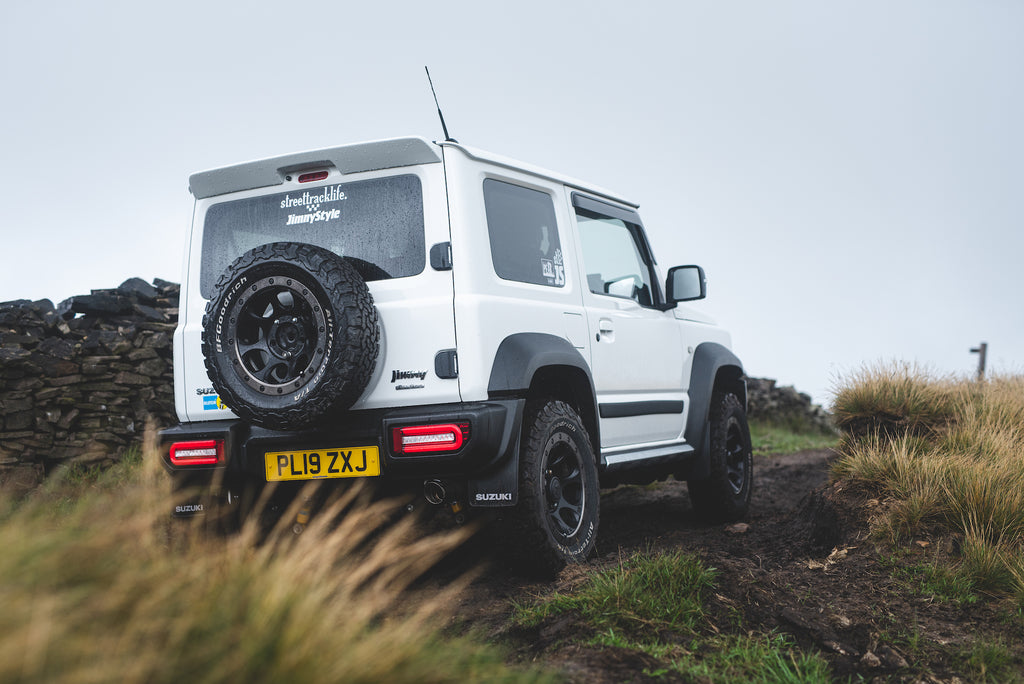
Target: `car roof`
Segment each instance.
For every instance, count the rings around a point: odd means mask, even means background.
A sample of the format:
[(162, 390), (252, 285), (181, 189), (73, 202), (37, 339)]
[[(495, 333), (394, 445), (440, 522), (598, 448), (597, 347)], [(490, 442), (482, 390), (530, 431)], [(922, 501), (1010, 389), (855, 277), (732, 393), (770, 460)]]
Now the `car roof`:
[(197, 200), (247, 190), (283, 184), (289, 175), (300, 170), (319, 167), (332, 167), (345, 174), (423, 164), (440, 163), (442, 159), (441, 147), (453, 147), (472, 159), (489, 164), (519, 171), (561, 183), (578, 190), (593, 194), (635, 208), (639, 205), (611, 191), (541, 167), (452, 141), (434, 143), (423, 137), (411, 136), (350, 144), (282, 155), (246, 162), (194, 173), (189, 178), (189, 190)]
[(272, 157), (195, 173), (189, 177), (189, 190), (198, 199), (251, 189), (283, 184), (287, 176), (298, 170), (318, 167), (334, 167), (344, 174), (421, 164), (440, 163), (442, 159), (438, 146), (421, 137), (398, 138), (351, 144)]

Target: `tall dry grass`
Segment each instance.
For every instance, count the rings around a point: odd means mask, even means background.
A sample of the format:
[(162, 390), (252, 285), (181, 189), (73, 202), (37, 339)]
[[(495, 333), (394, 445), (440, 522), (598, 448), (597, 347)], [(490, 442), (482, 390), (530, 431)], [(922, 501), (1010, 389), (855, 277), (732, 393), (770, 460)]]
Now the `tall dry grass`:
[(931, 527), (947, 530), (960, 537), (960, 571), (980, 589), (1015, 591), (1024, 602), (1024, 376), (1000, 376), (983, 382), (945, 377), (933, 378), (919, 368), (905, 364), (867, 367), (837, 389), (833, 410), (845, 433), (834, 475), (857, 478), (873, 484), (888, 498), (889, 508), (881, 527), (897, 542)]
[(54, 509), (54, 497), (44, 494), (15, 506), (8, 504), (0, 519), (0, 682), (393, 682), (538, 681), (538, 672), (507, 669), (496, 650), (465, 639), (443, 638), (438, 629), (447, 621), (443, 608), (461, 588), (453, 585), (425, 599), (420, 589), (412, 601), (409, 584), (465, 538), (458, 532), (421, 538), (412, 533), (409, 519), (395, 521), (391, 503), (356, 499), (357, 493), (335, 501), (297, 537), (289, 531), (289, 516), (267, 536), (254, 521), (230, 538), (170, 527), (171, 496), (151, 450), (125, 486), (89, 488), (72, 505)]
[(961, 382), (951, 377), (936, 377), (920, 365), (903, 362), (869, 364), (841, 381), (835, 392), (832, 413), (837, 426), (845, 433), (861, 437), (878, 433), (886, 435), (902, 434), (925, 435), (946, 425), (954, 416), (963, 386)]

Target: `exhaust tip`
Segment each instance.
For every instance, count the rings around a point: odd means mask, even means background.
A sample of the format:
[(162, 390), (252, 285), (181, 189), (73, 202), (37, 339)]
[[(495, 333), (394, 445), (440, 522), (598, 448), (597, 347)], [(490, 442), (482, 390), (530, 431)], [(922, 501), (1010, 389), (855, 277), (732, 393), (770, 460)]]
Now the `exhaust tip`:
[(447, 493), (445, 486), (440, 480), (433, 479), (424, 481), (423, 485), (425, 498), (430, 504), (437, 505), (444, 503)]

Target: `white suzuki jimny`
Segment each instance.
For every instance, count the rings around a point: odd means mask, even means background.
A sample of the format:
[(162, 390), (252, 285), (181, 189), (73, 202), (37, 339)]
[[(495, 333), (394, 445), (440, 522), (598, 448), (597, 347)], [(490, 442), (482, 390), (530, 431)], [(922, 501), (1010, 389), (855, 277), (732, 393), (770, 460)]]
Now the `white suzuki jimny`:
[(589, 557), (598, 533), (600, 488), (674, 477), (686, 481), (693, 508), (709, 520), (733, 520), (746, 515), (752, 492), (752, 453), (745, 413), (746, 389), (741, 362), (729, 349), (729, 335), (686, 303), (705, 297), (705, 276), (700, 266), (673, 266), (662, 279), (635, 204), (610, 191), (555, 173), (448, 141), (402, 138), (293, 154), (197, 173), (189, 178), (195, 206), (174, 343), (175, 400), (180, 424), (160, 433), (164, 465), (180, 487), (198, 487), (203, 493), (177, 511), (191, 514), (251, 496), (270, 483), (367, 478), (421, 488), (428, 502), (464, 514), (494, 506), (511, 532), (507, 545), (527, 564), (549, 572)]

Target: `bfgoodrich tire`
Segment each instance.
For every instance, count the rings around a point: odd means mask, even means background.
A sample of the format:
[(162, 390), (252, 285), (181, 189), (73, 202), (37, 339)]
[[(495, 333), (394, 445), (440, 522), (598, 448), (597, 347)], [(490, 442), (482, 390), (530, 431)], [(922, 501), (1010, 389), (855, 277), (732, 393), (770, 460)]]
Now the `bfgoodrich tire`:
[(350, 407), (364, 391), (374, 369), (379, 350), (378, 316), (366, 283), (351, 264), (328, 250), (311, 245), (292, 243), (271, 243), (248, 251), (232, 263), (217, 282), (214, 296), (208, 304), (203, 321), (202, 349), (208, 374), (223, 403), (244, 420), (273, 429), (296, 429), (311, 426), (333, 412)]
[(515, 562), (521, 569), (551, 577), (569, 563), (583, 563), (594, 550), (599, 522), (599, 487), (595, 460), (589, 436), (575, 410), (563, 401), (550, 400), (528, 404), (524, 422), (523, 442), (520, 454), (519, 501), (512, 513), (512, 535), (510, 548)]
[(743, 405), (735, 394), (716, 391), (712, 396), (708, 429), (710, 430), (710, 475), (706, 479), (688, 480), (688, 491), (692, 505), (699, 517), (712, 522), (731, 522), (743, 518), (748, 512), (752, 493), (753, 475), (753, 460), (750, 433)]

